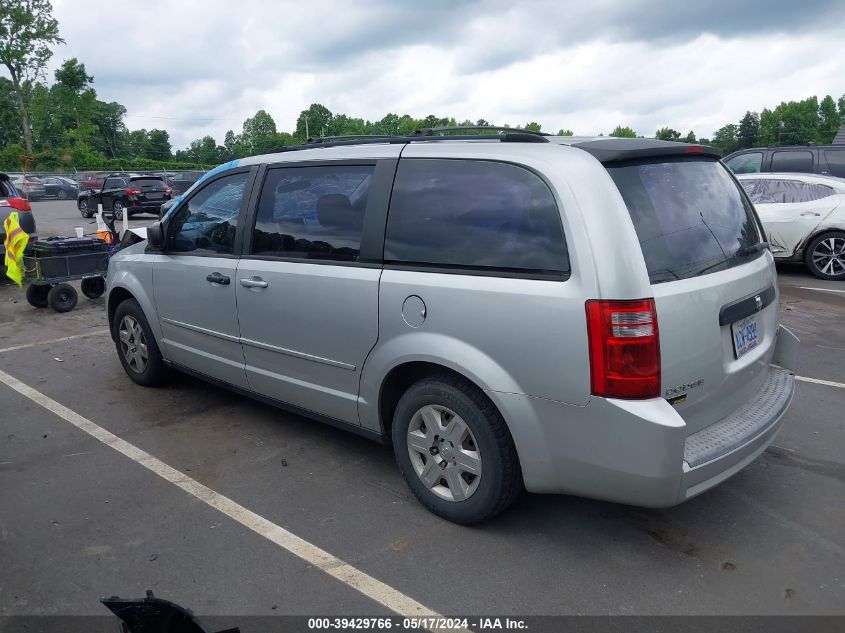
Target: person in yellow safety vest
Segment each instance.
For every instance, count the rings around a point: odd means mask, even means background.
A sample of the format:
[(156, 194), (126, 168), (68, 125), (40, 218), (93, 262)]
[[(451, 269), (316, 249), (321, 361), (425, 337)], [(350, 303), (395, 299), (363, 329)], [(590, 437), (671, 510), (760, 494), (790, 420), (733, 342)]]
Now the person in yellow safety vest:
[(18, 286), (22, 286), (23, 269), (21, 265), (24, 250), (29, 242), (29, 235), (20, 227), (17, 212), (12, 212), (3, 223), (5, 231), (6, 237), (4, 244), (4, 262), (7, 269), (7, 276), (15, 282)]

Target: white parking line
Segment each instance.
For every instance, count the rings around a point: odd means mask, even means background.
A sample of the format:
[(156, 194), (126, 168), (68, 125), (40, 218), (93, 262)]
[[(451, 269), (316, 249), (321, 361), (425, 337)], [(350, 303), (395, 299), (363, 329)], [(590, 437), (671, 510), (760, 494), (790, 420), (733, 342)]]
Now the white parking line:
[(800, 376), (796, 376), (796, 380), (811, 383), (840, 388), (845, 388), (845, 383), (836, 382), (818, 379)]
[(15, 351), (43, 345), (49, 345), (70, 340), (108, 334), (109, 332), (108, 328), (102, 328), (83, 333), (44, 341), (40, 341), (23, 344), (0, 349), (0, 353)]
[(802, 286), (798, 288), (819, 291), (827, 292), (840, 293), (845, 293), (845, 290), (833, 289), (822, 288), (812, 287), (804, 287)]
[(0, 381), (12, 389), (103, 443), (148, 469), (165, 480), (256, 533), (397, 614), (408, 616), (427, 616), (438, 618), (439, 614), (396, 589), (363, 572), (328, 552), (288, 531), (202, 484), (117, 436), (88, 419), (6, 373), (0, 370)]

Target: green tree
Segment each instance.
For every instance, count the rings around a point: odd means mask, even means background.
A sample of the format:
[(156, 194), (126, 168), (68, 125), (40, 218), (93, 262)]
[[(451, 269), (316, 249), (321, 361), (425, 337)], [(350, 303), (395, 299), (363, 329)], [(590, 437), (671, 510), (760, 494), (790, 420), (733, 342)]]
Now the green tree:
[(240, 139), (243, 146), (244, 155), (248, 156), (266, 153), (276, 147), (276, 139), (277, 131), (276, 124), (271, 115), (262, 109), (257, 112), (254, 116), (245, 120), (243, 126), (243, 131)]
[(694, 144), (698, 142), (695, 133), (691, 130), (686, 136), (681, 139), (682, 142)]
[(534, 122), (528, 122), (530, 123), (526, 123), (523, 129), (535, 132), (541, 132), (541, 124)]
[(738, 126), (734, 124), (729, 124), (724, 126), (714, 133), (711, 144), (719, 149), (726, 155), (738, 149), (738, 142), (737, 138), (738, 130)]
[(567, 129), (560, 129), (557, 134), (559, 136), (574, 136), (574, 134), (571, 130)]
[(740, 121), (737, 132), (737, 142), (739, 148), (749, 148), (755, 146), (758, 141), (760, 126), (760, 116), (755, 112), (747, 111)]
[(655, 138), (659, 140), (674, 141), (681, 141), (681, 133), (673, 129), (667, 127), (663, 127), (655, 132)]
[[(164, 130), (152, 129), (147, 134), (142, 147), (142, 157), (161, 161), (167, 161), (172, 159), (172, 149), (168, 132)], [(212, 138), (212, 145), (215, 140)], [(200, 163), (206, 161), (196, 161)], [(208, 161), (209, 163), (215, 161)]]
[(619, 125), (608, 135), (612, 137), (627, 138), (636, 138), (637, 136), (636, 132), (631, 128), (626, 126), (622, 126)]
[(819, 142), (824, 143), (830, 143), (835, 136), (842, 122), (842, 118), (837, 110), (837, 104), (829, 94), (821, 100), (819, 107), (820, 122), (819, 129)]
[(316, 138), (323, 136), (330, 135), (331, 126), (333, 115), (326, 107), (318, 103), (312, 103), (308, 109), (302, 111), (297, 119), (294, 135), (298, 141), (303, 142), (309, 138)]
[(32, 154), (33, 150), (32, 137), (25, 93), (25, 85), (37, 80), (42, 74), (52, 53), (50, 46), (63, 43), (58, 31), (58, 23), (52, 16), (52, 6), (49, 0), (1, 0), (0, 5), (0, 61), (9, 72), (17, 101), (27, 154)]
[(92, 120), (99, 132), (93, 138), (93, 149), (101, 152), (109, 158), (128, 157), (128, 148), (127, 139), (128, 131), (124, 123), (124, 118), (126, 114), (126, 107), (116, 102), (105, 103), (97, 100)]
[(0, 149), (10, 144), (22, 142), (22, 135), (20, 114), (14, 89), (12, 82), (4, 77), (0, 77)]

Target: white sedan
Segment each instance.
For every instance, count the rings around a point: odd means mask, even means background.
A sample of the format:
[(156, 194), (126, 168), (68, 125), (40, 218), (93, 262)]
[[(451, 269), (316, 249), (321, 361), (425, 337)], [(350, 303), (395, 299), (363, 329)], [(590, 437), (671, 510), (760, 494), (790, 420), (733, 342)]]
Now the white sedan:
[(804, 262), (813, 274), (822, 279), (845, 280), (845, 179), (813, 174), (784, 173), (737, 174), (738, 179), (749, 196), (763, 224), (774, 257), (778, 260)]

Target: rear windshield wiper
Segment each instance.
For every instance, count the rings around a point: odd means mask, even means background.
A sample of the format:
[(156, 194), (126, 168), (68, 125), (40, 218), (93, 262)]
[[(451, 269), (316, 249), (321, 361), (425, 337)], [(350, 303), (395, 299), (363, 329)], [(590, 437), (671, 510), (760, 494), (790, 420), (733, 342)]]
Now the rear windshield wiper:
[(739, 249), (735, 252), (734, 257), (740, 257), (760, 252), (770, 247), (769, 243), (761, 241), (755, 244), (743, 247)]

